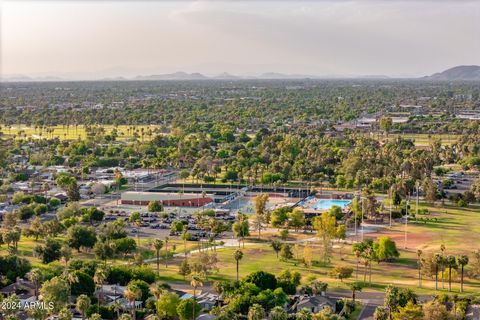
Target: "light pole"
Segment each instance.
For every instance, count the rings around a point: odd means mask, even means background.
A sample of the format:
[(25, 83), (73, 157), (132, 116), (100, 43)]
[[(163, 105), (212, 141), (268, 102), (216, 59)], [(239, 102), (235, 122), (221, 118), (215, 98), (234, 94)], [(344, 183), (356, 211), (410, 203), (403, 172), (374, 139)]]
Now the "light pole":
[(416, 184), (416, 218), (414, 219), (418, 219), (419, 203), (419, 182), (417, 179)]

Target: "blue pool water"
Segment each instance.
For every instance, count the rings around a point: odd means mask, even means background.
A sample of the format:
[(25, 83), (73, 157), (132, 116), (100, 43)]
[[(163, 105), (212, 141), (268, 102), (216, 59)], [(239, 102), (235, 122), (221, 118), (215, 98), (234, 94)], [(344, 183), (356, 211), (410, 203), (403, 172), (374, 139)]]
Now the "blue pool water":
[(327, 199), (320, 199), (312, 206), (314, 209), (321, 210), (327, 210), (334, 206), (337, 206), (343, 209), (343, 208), (351, 203), (351, 200), (341, 200), (331, 199), (333, 200)]

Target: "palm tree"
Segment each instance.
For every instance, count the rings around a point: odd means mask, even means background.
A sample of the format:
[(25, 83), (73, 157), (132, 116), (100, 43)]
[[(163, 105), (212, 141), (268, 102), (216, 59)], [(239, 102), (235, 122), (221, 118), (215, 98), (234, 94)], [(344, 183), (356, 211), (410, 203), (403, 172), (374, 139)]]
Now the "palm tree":
[(443, 258), (441, 254), (436, 253), (433, 258), (433, 261), (435, 265), (435, 290), (438, 290), (438, 276), (439, 268), (442, 266), (443, 262)]
[(265, 318), (265, 311), (261, 305), (257, 304), (253, 304), (249, 309), (248, 314), (248, 320), (260, 320)]
[[(117, 319), (121, 319), (120, 314), (120, 310), (124, 309), (122, 304), (119, 300), (115, 300), (112, 305), (113, 311), (116, 312), (117, 316)], [(127, 315), (130, 317), (128, 314)]]
[(136, 306), (135, 301), (140, 297), (142, 293), (140, 288), (137, 285), (133, 284), (129, 286), (128, 285), (124, 293), (124, 295), (126, 299), (130, 302), (132, 308), (132, 312), (133, 318), (135, 320), (136, 318)]
[(156, 282), (153, 287), (151, 287), (150, 291), (157, 299), (157, 301), (162, 294), (168, 287), (169, 286), (161, 282)]
[(354, 282), (349, 284), (350, 289), (352, 292), (352, 301), (355, 302), (356, 294), (356, 292), (361, 292), (363, 288), (362, 284), (361, 284), (358, 282)]
[(445, 263), (449, 270), (448, 281), (448, 290), (450, 293), (451, 289), (451, 274), (452, 268), (456, 268), (457, 266), (456, 260), (455, 256), (450, 255), (446, 258), (445, 262), (447, 263)]
[(156, 252), (156, 256), (157, 272), (157, 276), (159, 276), (159, 266), (160, 250), (162, 249), (163, 245), (163, 241), (159, 239), (155, 239), (152, 245)]
[(62, 275), (63, 279), (69, 284), (69, 291), (70, 289), (69, 295), (71, 295), (71, 290), (72, 284), (80, 282), (77, 276), (71, 272), (66, 269), (65, 270)]
[(422, 250), (418, 249), (417, 252), (417, 257), (418, 273), (419, 281), (419, 285), (420, 289), (422, 287), (421, 270), (421, 262)]
[(107, 273), (105, 269), (103, 267), (99, 266), (96, 271), (93, 278), (95, 284), (100, 291), (99, 296), (99, 305), (100, 305), (103, 299), (103, 286), (104, 282), (107, 277)]
[(128, 314), (122, 314), (119, 319), (120, 320), (130, 320), (133, 318)]
[(35, 288), (35, 297), (38, 298), (38, 293), (39, 285), (41, 281), (42, 277), (42, 275), (41, 271), (37, 268), (34, 269), (33, 269), (27, 274), (28, 280), (29, 280), (34, 284)]
[(270, 319), (273, 320), (287, 320), (287, 314), (284, 309), (280, 306), (277, 306), (273, 308), (270, 313)]
[(88, 308), (90, 307), (91, 303), (90, 298), (86, 295), (83, 294), (77, 297), (76, 305), (76, 309), (81, 312), (82, 316), (82, 319), (85, 319), (85, 314)]
[(193, 295), (194, 301), (196, 298), (196, 289), (203, 286), (203, 281), (202, 277), (198, 274), (192, 274), (191, 279), (190, 285), (192, 286), (193, 290)]
[(442, 264), (440, 265), (442, 273), (442, 289), (444, 289), (444, 276), (445, 268), (446, 256), (445, 258), (446, 246), (443, 244), (442, 243), (440, 247), (441, 253), (441, 255), (443, 259), (442, 262)]
[(359, 267), (361, 252), (359, 250), (355, 250), (356, 262), (356, 281), (358, 281), (358, 277)]
[(461, 256), (457, 258), (458, 265), (462, 266), (461, 267), (461, 291), (463, 294), (464, 276), (464, 267), (469, 263), (469, 259), (468, 256), (464, 255), (461, 255)]
[(237, 249), (234, 254), (234, 257), (236, 261), (236, 278), (238, 282), (239, 280), (239, 262), (243, 257), (243, 252), (241, 250)]
[(194, 303), (192, 303), (192, 312), (193, 320), (195, 317), (195, 309), (196, 293), (196, 289), (203, 286), (203, 279), (197, 274), (193, 274), (191, 278), (191, 280), (190, 284), (193, 288), (193, 297)]

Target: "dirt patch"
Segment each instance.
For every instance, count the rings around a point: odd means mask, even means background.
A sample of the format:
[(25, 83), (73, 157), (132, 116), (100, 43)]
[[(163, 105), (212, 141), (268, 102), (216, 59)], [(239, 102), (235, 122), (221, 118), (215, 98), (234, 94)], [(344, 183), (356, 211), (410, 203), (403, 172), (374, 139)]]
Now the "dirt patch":
[[(394, 230), (390, 230), (386, 229), (372, 233), (365, 234), (365, 238), (375, 239), (379, 237), (385, 236), (389, 237), (396, 242), (398, 248), (403, 248), (404, 246), (405, 236), (404, 232)], [(433, 240), (432, 236), (426, 233), (419, 234), (417, 233), (407, 233), (407, 249), (414, 249), (423, 247)]]

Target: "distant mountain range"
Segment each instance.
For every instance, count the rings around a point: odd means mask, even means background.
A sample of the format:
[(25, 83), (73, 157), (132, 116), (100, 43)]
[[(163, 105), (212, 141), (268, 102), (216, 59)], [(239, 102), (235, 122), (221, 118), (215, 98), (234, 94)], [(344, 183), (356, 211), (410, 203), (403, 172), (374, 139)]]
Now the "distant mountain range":
[[(102, 81), (120, 81), (137, 80), (141, 81), (168, 80), (175, 80), (179, 81), (188, 80), (230, 80), (253, 79), (278, 79), (276, 80), (284, 79), (286, 80), (291, 79), (390, 79), (390, 77), (382, 75), (343, 76), (333, 75), (326, 75), (322, 76), (298, 74), (288, 74), (272, 72), (263, 73), (258, 75), (239, 76), (224, 72), (220, 74), (209, 76), (199, 73), (174, 72), (176, 73), (149, 75), (140, 75), (130, 78), (120, 76), (116, 77), (100, 78), (95, 80)], [(480, 80), (480, 66), (472, 65), (470, 66), (457, 66), (439, 73), (423, 77), (417, 79), (440, 81), (471, 80)], [(44, 81), (75, 81), (80, 79), (72, 79), (49, 76), (37, 77), (33, 77), (22, 75), (14, 75), (10, 76), (0, 77), (0, 81), (13, 82)]]
[(423, 77), (422, 79), (431, 80), (448, 80), (452, 81), (457, 80), (480, 80), (480, 66), (472, 65), (467, 66), (458, 66), (451, 68), (439, 73), (436, 73), (430, 76)]
[(190, 73), (180, 72), (174, 72), (176, 73), (166, 74), (155, 75), (139, 76), (135, 77), (134, 80), (205, 80), (210, 78), (199, 73)]

